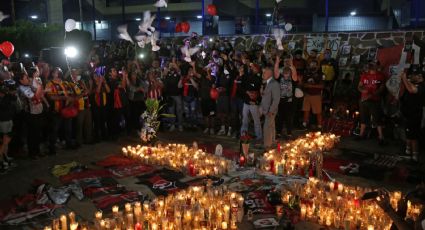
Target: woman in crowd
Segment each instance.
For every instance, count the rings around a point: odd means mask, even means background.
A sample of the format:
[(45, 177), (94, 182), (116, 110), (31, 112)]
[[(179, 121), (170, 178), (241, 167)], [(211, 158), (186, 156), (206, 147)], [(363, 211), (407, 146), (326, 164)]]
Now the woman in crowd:
[(218, 73), (218, 77), (216, 87), (219, 93), (219, 96), (217, 102), (217, 114), (221, 127), (217, 134), (218, 135), (226, 135), (226, 127), (228, 127), (227, 134), (230, 137), (232, 133), (232, 128), (230, 125), (230, 119), (229, 115), (230, 109), (230, 100), (229, 98), (231, 82), (232, 79), (230, 71), (232, 71), (228, 63), (224, 68), (222, 72)]
[(197, 104), (198, 88), (199, 90), (197, 81), (196, 83), (196, 77), (197, 79), (199, 75), (196, 71), (194, 62), (192, 62), (190, 67), (188, 68), (186, 76), (182, 77), (179, 83), (179, 88), (183, 88), (183, 100), (184, 108), (188, 125), (194, 128), (198, 127), (197, 126), (197, 117), (196, 112)]
[(51, 79), (46, 85), (45, 93), (47, 93), (47, 97), (50, 102), (51, 109), (48, 116), (50, 132), (49, 133), (49, 155), (56, 155), (56, 143), (60, 134), (59, 131), (62, 127), (63, 134), (62, 132), (66, 144), (66, 148), (71, 149), (76, 146), (72, 143), (72, 117), (64, 116), (62, 113), (64, 109), (74, 107), (75, 103), (75, 97), (73, 89), (71, 85), (67, 82), (63, 80), (63, 74), (61, 68), (55, 67), (51, 74)]
[(32, 79), (36, 79), (39, 78), (39, 72), (37, 68), (33, 67), (28, 70), (28, 75), (25, 71), (17, 74), (16, 79), (19, 84), (18, 91), (18, 96), (23, 106), (23, 110), (25, 114), (25, 121), (27, 129), (27, 133), (28, 153), (31, 159), (36, 159), (39, 157), (43, 156), (40, 150), (41, 139), (42, 135), (43, 121), (43, 113), (44, 109), (43, 102), (43, 98), (44, 92), (42, 84), (40, 81), (34, 81), (38, 85), (32, 86)]
[(213, 135), (215, 134), (214, 119), (216, 114), (215, 109), (215, 102), (211, 97), (210, 93), (211, 89), (214, 85), (216, 80), (214, 79), (216, 78), (211, 75), (211, 69), (206, 70), (207, 74), (205, 75), (198, 75), (197, 77), (199, 78), (200, 84), (200, 95), (202, 115), (203, 115), (205, 128), (204, 130), (204, 134), (208, 134)]
[(244, 89), (243, 84), (242, 84), (246, 77), (244, 67), (243, 65), (239, 65), (238, 69), (238, 73), (236, 73), (234, 77), (230, 94), (231, 106), (231, 124), (235, 131), (233, 136), (236, 137), (240, 136), (241, 121), (241, 117), (243, 108), (245, 94), (246, 92)]
[(284, 123), (286, 128), (288, 138), (292, 138), (292, 129), (294, 118), (294, 103), (293, 105), (295, 86), (298, 80), (297, 75), (296, 68), (292, 64), (292, 59), (287, 66), (283, 68), (282, 75), (279, 68), (280, 58), (278, 54), (276, 57), (274, 69), (274, 76), (276, 80), (280, 83), (280, 97), (278, 113), (276, 119), (276, 136), (279, 137), (282, 135), (283, 125)]
[(109, 106), (108, 119), (108, 128), (110, 132), (110, 136), (113, 140), (117, 139), (120, 132), (126, 127), (129, 132), (129, 126), (125, 124), (128, 122), (128, 98), (126, 90), (128, 86), (129, 82), (128, 77), (128, 73), (124, 68), (120, 71), (114, 67), (109, 70), (109, 77), (107, 82), (109, 86), (110, 90), (108, 101)]
[(128, 90), (129, 88), (128, 93), (130, 105), (130, 119), (129, 126), (138, 130), (141, 128), (140, 123), (140, 116), (143, 112), (145, 109), (145, 87), (144, 83), (140, 77), (140, 76), (136, 71), (132, 71), (130, 74), (130, 79)]
[(107, 83), (105, 78), (99, 73), (93, 73), (93, 88), (94, 92), (92, 96), (92, 110), (94, 125), (94, 140), (97, 142), (101, 140), (105, 140), (108, 138), (107, 121), (107, 107), (108, 99), (107, 95), (110, 93), (110, 89)]

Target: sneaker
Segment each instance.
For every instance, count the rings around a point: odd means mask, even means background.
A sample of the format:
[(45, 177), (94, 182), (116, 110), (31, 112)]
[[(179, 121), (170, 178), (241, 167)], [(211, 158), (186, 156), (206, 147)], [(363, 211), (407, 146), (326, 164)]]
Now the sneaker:
[(14, 159), (6, 155), (4, 155), (4, 159), (9, 162), (10, 162)]
[(232, 135), (232, 129), (230, 126), (227, 133), (228, 138), (229, 137), (233, 136)]
[(0, 175), (3, 175), (7, 173), (8, 169), (9, 168), (4, 168), (6, 167), (2, 166), (2, 163), (0, 166)]
[(305, 122), (303, 122), (301, 127), (303, 130), (307, 130), (307, 123)]
[(4, 161), (0, 164), (0, 167), (6, 170), (10, 168), (9, 163), (8, 163)]
[(210, 129), (210, 131), (209, 129), (210, 135), (215, 135), (214, 129)]
[(223, 127), (225, 126), (221, 126), (220, 132), (219, 130), (217, 134), (217, 135), (222, 136), (226, 134), (226, 128)]
[(179, 132), (183, 132), (183, 126), (180, 125), (178, 128)]
[(207, 129), (204, 129), (203, 133), (206, 134), (208, 134), (209, 130), (209, 128), (205, 128)]
[(350, 174), (355, 174), (359, 173), (359, 165), (357, 164), (353, 164), (353, 165), (348, 172)]
[(169, 132), (173, 132), (175, 129), (175, 125), (173, 125), (169, 128)]

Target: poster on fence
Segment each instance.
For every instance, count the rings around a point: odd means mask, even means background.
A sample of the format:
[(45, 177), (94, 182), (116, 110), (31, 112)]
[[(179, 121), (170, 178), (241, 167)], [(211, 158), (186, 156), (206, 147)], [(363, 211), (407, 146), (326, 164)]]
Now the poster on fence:
[(322, 53), (325, 48), (328, 47), (332, 52), (332, 58), (336, 58), (337, 57), (340, 46), (341, 41), (339, 37), (331, 37), (327, 38), (327, 44), (325, 44), (325, 38), (322, 36), (308, 36), (310, 37), (306, 37), (306, 48), (308, 53), (315, 49), (320, 53)]

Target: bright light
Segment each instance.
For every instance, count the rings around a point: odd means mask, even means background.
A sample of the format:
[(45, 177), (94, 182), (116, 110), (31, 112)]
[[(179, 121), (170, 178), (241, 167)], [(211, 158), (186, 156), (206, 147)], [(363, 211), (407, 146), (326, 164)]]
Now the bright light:
[(38, 16), (36, 15), (31, 15), (30, 18), (33, 19), (38, 19)]
[(350, 14), (351, 16), (355, 16), (357, 14), (356, 11), (354, 11), (350, 12)]
[(139, 53), (139, 58), (142, 59), (146, 56), (142, 53), (140, 55)]
[(77, 56), (78, 52), (78, 51), (75, 47), (69, 46), (71, 47), (66, 47), (64, 51), (65, 55), (70, 58), (73, 58)]
[(170, 20), (172, 18), (168, 16), (164, 18), (167, 20)]
[(29, 54), (27, 53), (25, 53), (24, 56), (25, 58), (29, 58)]
[(213, 38), (210, 38), (209, 41), (212, 42), (213, 42)]
[(197, 19), (202, 19), (202, 15), (197, 15)]
[(273, 15), (269, 13), (268, 13), (264, 15), (267, 17), (271, 17)]
[(136, 21), (141, 21), (141, 18), (135, 18)]

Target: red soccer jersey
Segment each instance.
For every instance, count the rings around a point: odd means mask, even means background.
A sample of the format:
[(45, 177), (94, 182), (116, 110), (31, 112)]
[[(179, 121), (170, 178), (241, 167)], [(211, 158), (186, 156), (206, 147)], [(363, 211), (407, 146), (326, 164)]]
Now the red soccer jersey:
[(377, 72), (373, 74), (369, 73), (362, 74), (360, 78), (360, 81), (363, 85), (366, 90), (367, 91), (362, 92), (361, 97), (362, 100), (366, 100), (368, 99), (376, 101), (379, 101), (381, 97), (379, 96), (381, 95), (374, 95), (381, 85), (385, 83), (385, 79), (382, 73)]

